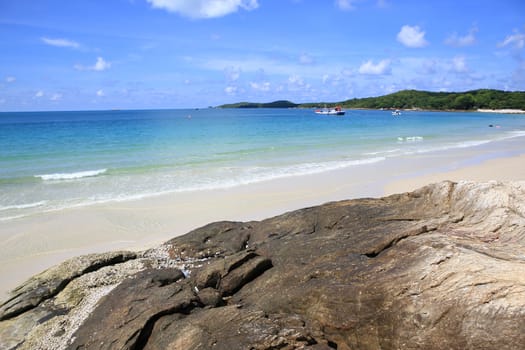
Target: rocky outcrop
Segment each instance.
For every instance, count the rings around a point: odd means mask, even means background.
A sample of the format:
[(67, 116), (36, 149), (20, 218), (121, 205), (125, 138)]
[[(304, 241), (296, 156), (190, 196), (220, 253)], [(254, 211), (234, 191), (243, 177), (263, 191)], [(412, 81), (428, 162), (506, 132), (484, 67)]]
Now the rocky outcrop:
[(72, 260), (36, 276), (14, 291), (13, 297), (0, 307), (0, 349), (380, 349), (516, 349), (525, 347), (525, 183), (496, 183), (445, 182), (428, 186), (414, 192), (377, 199), (361, 199), (329, 203), (288, 213), (258, 222), (219, 222), (202, 227), (146, 252), (93, 255)]

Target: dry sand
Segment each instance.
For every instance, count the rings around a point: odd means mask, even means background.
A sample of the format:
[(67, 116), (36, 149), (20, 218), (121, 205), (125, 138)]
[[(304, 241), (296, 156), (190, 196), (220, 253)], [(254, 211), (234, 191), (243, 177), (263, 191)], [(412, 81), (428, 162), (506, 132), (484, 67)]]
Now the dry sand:
[(385, 187), (384, 195), (411, 191), (427, 184), (434, 183), (446, 180), (457, 181), (467, 180), (472, 181), (512, 181), (525, 180), (525, 155), (488, 160), (483, 163), (461, 168), (451, 171), (442, 172), (409, 178), (402, 179), (388, 183)]
[[(258, 220), (292, 210), (336, 200), (364, 197), (375, 197), (412, 190), (427, 184), (444, 180), (474, 180), (478, 181), (501, 180), (525, 180), (525, 155), (493, 159), (472, 165), (465, 165), (459, 160), (443, 154), (414, 156), (351, 168), (320, 174), (275, 180), (221, 190), (178, 193), (132, 201), (91, 206), (52, 212), (0, 223), (0, 300), (4, 300), (8, 291), (31, 276), (65, 259), (82, 254), (120, 249), (145, 249), (210, 222), (221, 220)], [(414, 169), (415, 161), (419, 165)]]

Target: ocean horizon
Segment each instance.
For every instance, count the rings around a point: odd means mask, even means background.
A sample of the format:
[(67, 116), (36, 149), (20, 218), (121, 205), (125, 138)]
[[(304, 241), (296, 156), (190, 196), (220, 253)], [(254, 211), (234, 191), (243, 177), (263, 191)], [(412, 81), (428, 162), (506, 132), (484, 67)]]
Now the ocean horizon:
[[(444, 112), (410, 111), (394, 118), (389, 111), (365, 110), (348, 110), (343, 117), (319, 116), (309, 109), (209, 109), (68, 111), (52, 112), (0, 112), (0, 220), (5, 221), (51, 211), (100, 203), (124, 201), (171, 193), (221, 189), (282, 178), (324, 173), (340, 169), (357, 169), (362, 165), (380, 164), (386, 160), (413, 156), (416, 169), (418, 155), (434, 152), (464, 154), (463, 162), (479, 162), (487, 158), (486, 147), (508, 140), (525, 137), (525, 117), (518, 115), (469, 112)], [(506, 149), (499, 147), (497, 155), (511, 155), (520, 151), (520, 147)]]

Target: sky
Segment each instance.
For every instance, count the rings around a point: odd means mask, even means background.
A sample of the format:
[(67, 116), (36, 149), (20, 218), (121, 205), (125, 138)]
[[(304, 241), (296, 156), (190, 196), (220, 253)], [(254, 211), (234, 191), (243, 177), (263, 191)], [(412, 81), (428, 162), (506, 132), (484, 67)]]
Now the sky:
[(484, 88), (525, 91), (525, 0), (154, 0), (0, 0), (0, 111), (198, 108), (243, 101), (268, 102), (284, 99), (296, 102), (334, 102), (354, 98), (378, 96), (406, 89), (455, 92)]

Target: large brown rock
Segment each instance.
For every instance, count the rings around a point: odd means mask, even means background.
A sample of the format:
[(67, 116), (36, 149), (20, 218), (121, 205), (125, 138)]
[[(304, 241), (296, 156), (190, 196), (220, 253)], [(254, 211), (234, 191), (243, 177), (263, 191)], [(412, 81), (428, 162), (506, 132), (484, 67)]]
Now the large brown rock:
[[(444, 183), (427, 186), (414, 192), (377, 199), (364, 199), (336, 202), (296, 211), (258, 222), (221, 222), (211, 224), (169, 241), (159, 247), (138, 255), (135, 259), (83, 274), (39, 306), (0, 321), (0, 340), (7, 329), (18, 328), (18, 348), (95, 349), (444, 349), (525, 349), (525, 183)], [(32, 329), (24, 329), (23, 318), (45, 315)], [(120, 277), (108, 280), (109, 272)], [(16, 346), (0, 346), (0, 349), (12, 349)]]

